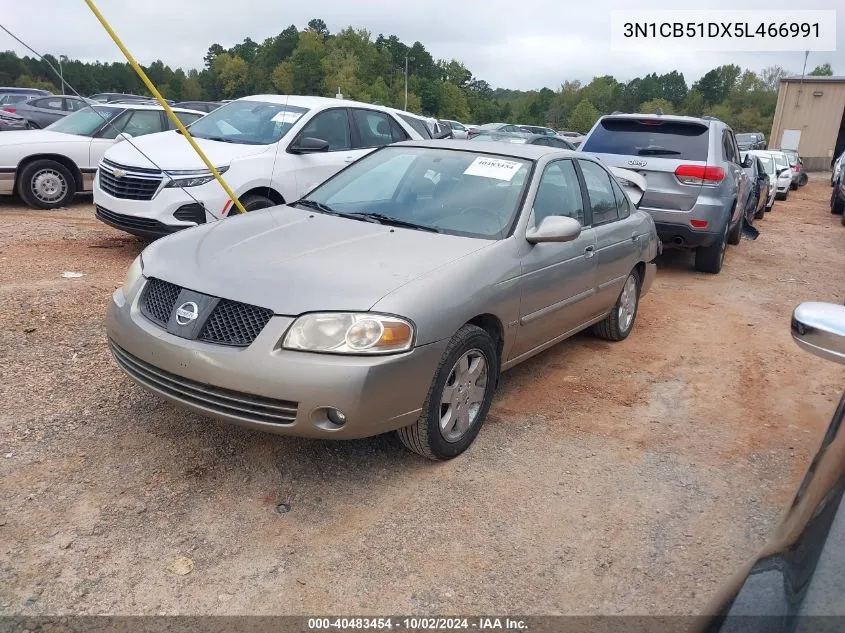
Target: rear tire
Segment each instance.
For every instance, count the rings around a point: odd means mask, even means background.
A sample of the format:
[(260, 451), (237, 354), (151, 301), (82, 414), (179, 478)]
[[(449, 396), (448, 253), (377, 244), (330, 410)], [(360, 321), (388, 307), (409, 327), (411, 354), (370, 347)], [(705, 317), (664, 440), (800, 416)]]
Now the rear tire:
[(830, 210), (832, 214), (839, 215), (843, 215), (843, 211), (845, 211), (845, 201), (838, 193), (838, 188), (835, 188), (832, 193), (830, 203)]
[(42, 209), (52, 209), (64, 206), (72, 199), (76, 192), (76, 182), (70, 170), (60, 163), (47, 159), (33, 161), (23, 167), (18, 176), (17, 186), (19, 195), (30, 207)]
[(805, 186), (808, 182), (808, 177), (806, 173), (802, 172), (799, 178), (798, 186), (801, 187)]
[(633, 328), (638, 310), (641, 282), (639, 272), (635, 269), (630, 273), (610, 314), (603, 320), (592, 327), (592, 333), (599, 338), (612, 341), (621, 341), (628, 337)]
[(730, 231), (727, 242), (731, 245), (739, 245), (741, 241), (742, 230), (745, 224), (745, 215), (743, 214), (735, 226), (733, 230)]
[(765, 205), (764, 206), (759, 208), (755, 214), (753, 219), (763, 219), (767, 210), (767, 209)]
[(727, 242), (728, 226), (727, 224), (724, 231), (719, 239), (711, 245), (704, 247), (698, 247), (695, 251), (695, 269), (700, 272), (712, 274), (719, 274), (723, 266)]
[[(436, 371), (419, 419), (413, 424), (395, 431), (400, 440), (410, 451), (435, 461), (452, 459), (466, 450), (476, 438), (488, 412), (498, 378), (499, 362), (496, 344), (488, 333), (477, 326), (466, 324), (453, 336), (446, 348)], [(471, 404), (467, 407), (473, 393), (481, 398), (476, 407)], [(466, 419), (467, 428), (459, 430), (459, 422)], [(460, 367), (465, 357), (469, 359), (465, 370)]]

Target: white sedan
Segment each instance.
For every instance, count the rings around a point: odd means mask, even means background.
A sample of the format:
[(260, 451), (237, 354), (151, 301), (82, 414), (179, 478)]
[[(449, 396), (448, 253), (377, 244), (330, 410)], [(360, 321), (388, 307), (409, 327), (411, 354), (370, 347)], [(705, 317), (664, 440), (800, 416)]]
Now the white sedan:
[[(156, 105), (128, 104), (104, 104), (84, 108), (56, 122), (42, 130), (7, 131), (0, 134), (0, 195), (11, 195), (16, 191), (30, 207), (45, 209), (57, 208), (70, 202), (75, 194), (91, 192), (95, 173), (103, 155), (115, 142), (175, 128), (161, 107)], [(173, 108), (179, 119), (186, 125), (203, 116), (203, 112)]]

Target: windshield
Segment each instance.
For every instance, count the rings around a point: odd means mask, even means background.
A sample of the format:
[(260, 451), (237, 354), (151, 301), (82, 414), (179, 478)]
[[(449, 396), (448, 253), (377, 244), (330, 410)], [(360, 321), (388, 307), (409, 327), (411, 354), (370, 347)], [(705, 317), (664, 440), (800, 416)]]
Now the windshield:
[(756, 141), (756, 137), (752, 134), (745, 133), (743, 134), (737, 134), (736, 139), (738, 143), (750, 143)]
[(302, 115), (307, 112), (307, 108), (290, 105), (247, 100), (237, 100), (219, 107), (190, 126), (190, 132), (194, 137), (240, 144), (268, 145), (279, 141), (291, 128)]
[(708, 127), (699, 123), (656, 119), (606, 118), (598, 124), (583, 145), (583, 151), (601, 154), (601, 153), (636, 156), (649, 156), (670, 158), (680, 160), (706, 161), (708, 153)]
[(477, 129), (482, 130), (498, 130), (506, 124), (498, 123), (489, 123), (483, 125), (477, 126)]
[(44, 129), (53, 131), (84, 136), (93, 136), (106, 121), (110, 121), (123, 112), (123, 108), (103, 106), (87, 106), (70, 115), (58, 120)]
[(502, 239), (507, 235), (514, 221), (532, 161), (508, 156), (495, 156), (468, 151), (400, 146), (393, 146), (379, 150), (360, 160), (310, 193), (304, 200), (320, 204), (324, 211), (359, 215), (376, 214), (389, 224), (390, 219), (449, 234), (488, 239)]

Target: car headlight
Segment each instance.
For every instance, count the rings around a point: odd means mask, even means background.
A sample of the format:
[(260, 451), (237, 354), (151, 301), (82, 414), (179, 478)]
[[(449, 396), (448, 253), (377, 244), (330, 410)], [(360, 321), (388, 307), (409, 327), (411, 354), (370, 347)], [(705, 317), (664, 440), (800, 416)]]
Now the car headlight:
[(123, 292), (125, 296), (129, 296), (134, 286), (142, 275), (143, 269), (142, 255), (138, 255), (130, 266), (125, 276), (122, 287)]
[(395, 316), (370, 313), (331, 312), (306, 314), (297, 318), (284, 337), (282, 345), (285, 349), (340, 354), (364, 354), (368, 355), (394, 353), (406, 351), (412, 347), (414, 335), (413, 325), (407, 320)]
[[(169, 179), (165, 186), (169, 188), (196, 187), (208, 183), (215, 179), (214, 175), (207, 169), (199, 170), (177, 170), (165, 172)], [(226, 166), (222, 167), (216, 167), (217, 171), (221, 175), (227, 171), (229, 167)]]

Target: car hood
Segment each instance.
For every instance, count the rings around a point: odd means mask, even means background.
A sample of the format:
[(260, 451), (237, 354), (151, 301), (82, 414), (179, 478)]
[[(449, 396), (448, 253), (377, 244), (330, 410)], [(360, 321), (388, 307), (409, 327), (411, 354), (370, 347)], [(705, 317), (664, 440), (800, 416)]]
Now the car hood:
[(0, 147), (6, 147), (20, 145), (36, 145), (40, 144), (49, 145), (54, 145), (64, 143), (90, 143), (91, 138), (84, 136), (51, 131), (52, 130), (23, 130), (19, 131), (8, 131), (0, 134)]
[[(133, 143), (119, 142), (108, 150), (104, 157), (112, 161), (126, 166), (152, 169), (179, 170), (206, 169), (205, 165), (186, 139), (179, 133), (172, 130), (131, 139)], [(220, 142), (197, 138), (196, 142), (215, 167), (229, 165), (232, 160), (269, 151), (274, 146), (252, 145)]]
[(276, 314), (295, 315), (311, 311), (344, 310), (366, 311), (390, 292), (434, 270), (491, 245), (492, 241), (425, 232), (336, 217), (283, 206), (279, 206), (182, 231), (157, 241), (143, 251), (144, 276), (158, 278), (203, 293), (272, 309)]

